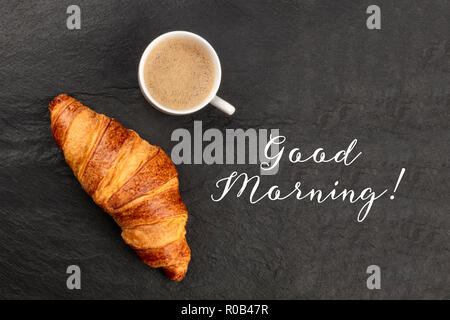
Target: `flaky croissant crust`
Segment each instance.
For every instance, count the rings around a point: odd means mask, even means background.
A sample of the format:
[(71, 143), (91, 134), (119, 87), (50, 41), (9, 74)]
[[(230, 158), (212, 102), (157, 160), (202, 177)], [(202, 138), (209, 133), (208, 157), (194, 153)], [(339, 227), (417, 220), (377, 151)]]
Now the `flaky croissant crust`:
[(185, 226), (187, 219), (187, 211), (179, 193), (179, 184), (176, 170), (171, 160), (161, 148), (151, 145), (140, 137), (136, 132), (125, 128), (116, 120), (95, 112), (67, 94), (60, 94), (49, 105), (51, 116), (51, 127), (56, 143), (62, 150), (66, 160), (84, 189), (103, 210), (110, 214), (122, 229), (122, 237), (137, 253), (144, 262), (153, 268), (162, 267), (169, 279), (179, 281), (184, 278), (190, 259), (190, 250), (185, 237)]

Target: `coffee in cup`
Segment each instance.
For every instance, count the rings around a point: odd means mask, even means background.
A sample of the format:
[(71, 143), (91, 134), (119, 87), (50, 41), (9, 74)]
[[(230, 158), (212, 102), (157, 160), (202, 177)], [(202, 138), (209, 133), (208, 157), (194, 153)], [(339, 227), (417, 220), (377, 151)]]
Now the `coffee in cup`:
[(162, 35), (151, 42), (144, 52), (140, 60), (138, 77), (141, 90), (144, 96), (156, 109), (172, 115), (181, 115), (193, 113), (201, 109), (210, 103), (230, 116), (236, 110), (231, 104), (216, 96), (221, 80), (221, 69), (220, 62), (216, 53), (212, 47), (206, 40), (195, 34), (184, 31), (174, 31)]
[(144, 75), (145, 85), (152, 96), (157, 102), (171, 109), (178, 110), (190, 109), (198, 105), (207, 98), (213, 87), (214, 81), (214, 64), (209, 54), (203, 46), (191, 39), (183, 37), (174, 37), (163, 41), (156, 46), (149, 54), (145, 62), (144, 71)]

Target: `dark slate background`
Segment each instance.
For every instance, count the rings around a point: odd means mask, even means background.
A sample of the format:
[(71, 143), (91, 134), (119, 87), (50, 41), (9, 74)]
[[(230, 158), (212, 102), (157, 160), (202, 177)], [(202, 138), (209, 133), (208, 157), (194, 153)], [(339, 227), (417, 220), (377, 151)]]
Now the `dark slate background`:
[[(73, 1), (1, 1), (0, 19), (0, 298), (29, 298), (266, 299), (359, 298), (370, 299), (399, 298), (450, 298), (449, 134), (450, 64), (449, 21), (449, 1), (375, 1), (382, 8), (382, 31), (367, 30), (365, 9), (374, 1), (185, 1), (181, 0), (141, 1), (74, 2), (82, 9), (82, 30), (66, 29), (66, 9)], [(364, 224), (355, 221), (360, 206), (338, 201), (320, 205), (292, 199), (279, 202), (264, 201), (251, 206), (246, 198), (229, 197), (217, 204), (209, 200), (216, 181), (235, 170), (258, 174), (255, 165), (178, 165), (182, 195), (190, 214), (186, 234), (193, 253), (187, 276), (181, 284), (168, 281), (160, 270), (149, 269), (120, 238), (120, 228), (83, 192), (52, 139), (47, 103), (62, 91), (71, 94), (95, 110), (114, 117), (152, 143), (162, 146), (169, 153), (175, 143), (169, 140), (175, 128), (193, 129), (193, 120), (203, 120), (203, 128), (278, 128), (288, 139), (286, 148), (299, 146), (307, 153), (320, 146), (335, 152), (356, 138), (363, 154), (353, 166), (282, 163), (278, 175), (264, 178), (264, 186), (277, 184), (288, 191), (298, 179), (307, 187), (330, 187), (337, 178), (347, 187), (392, 190), (402, 167), (407, 171), (393, 201), (386, 196), (376, 202)], [(188, 30), (202, 35), (216, 48), (224, 68), (220, 95), (237, 106), (237, 113), (230, 118), (211, 107), (189, 116), (172, 118), (148, 106), (137, 85), (137, 67), (141, 53), (153, 38), (170, 30)], [(371, 291), (366, 288), (366, 267), (374, 263), (382, 267), (382, 290)], [(82, 269), (82, 289), (71, 291), (66, 288), (66, 268), (73, 263)]]

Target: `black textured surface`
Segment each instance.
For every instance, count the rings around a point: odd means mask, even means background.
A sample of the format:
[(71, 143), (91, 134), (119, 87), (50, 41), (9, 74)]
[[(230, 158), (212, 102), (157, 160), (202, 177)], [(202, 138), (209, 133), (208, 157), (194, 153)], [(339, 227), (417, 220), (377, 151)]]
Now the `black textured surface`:
[[(82, 11), (82, 30), (67, 30), (66, 23), (68, 1), (1, 1), (0, 26), (0, 150), (0, 298), (237, 298), (450, 298), (449, 110), (450, 85), (449, 1), (375, 1), (382, 9), (382, 30), (370, 31), (365, 27), (366, 9), (373, 1), (198, 1), (166, 0), (162, 1), (110, 1), (94, 4), (90, 1), (76, 1)], [(169, 136), (175, 128), (193, 129), (193, 120), (203, 120), (203, 128), (278, 128), (288, 139), (288, 147), (300, 146), (309, 152), (320, 146), (337, 151), (356, 137), (363, 156), (351, 167), (339, 165), (293, 165), (283, 162), (277, 176), (264, 178), (267, 185), (278, 184), (288, 190), (297, 179), (310, 187), (330, 185), (337, 179), (351, 187), (394, 188), (401, 166), (407, 170), (393, 202), (388, 196), (376, 202), (368, 218), (362, 224), (355, 222), (358, 207), (337, 201), (320, 205), (292, 199), (279, 202), (264, 201), (251, 206), (245, 198), (228, 197), (218, 204), (209, 200), (217, 180), (236, 170), (258, 174), (256, 166), (234, 165), (178, 165), (182, 195), (190, 214), (186, 232), (193, 256), (186, 279), (181, 284), (168, 281), (160, 271), (148, 268), (120, 238), (120, 229), (81, 189), (52, 138), (47, 104), (57, 93), (70, 93), (95, 110), (114, 117), (152, 143), (170, 151), (174, 145)], [(148, 43), (159, 34), (177, 29), (195, 32), (209, 40), (220, 56), (224, 73), (219, 94), (237, 106), (237, 113), (230, 118), (211, 107), (188, 117), (168, 117), (149, 106), (139, 91), (136, 74), (139, 57)], [(366, 267), (374, 263), (382, 267), (382, 290), (371, 291), (366, 288)], [(66, 288), (66, 268), (75, 263), (82, 269), (82, 289), (71, 291)]]

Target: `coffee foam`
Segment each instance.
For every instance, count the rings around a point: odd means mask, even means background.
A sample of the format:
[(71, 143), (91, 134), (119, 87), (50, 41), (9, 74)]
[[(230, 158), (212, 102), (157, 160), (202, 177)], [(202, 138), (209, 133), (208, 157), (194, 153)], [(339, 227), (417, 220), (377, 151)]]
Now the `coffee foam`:
[(183, 110), (190, 109), (200, 104), (208, 97), (213, 87), (215, 75), (214, 72), (214, 64), (208, 51), (200, 44), (194, 40), (182, 37), (177, 37), (162, 41), (153, 48), (146, 59), (144, 67), (144, 78), (145, 84), (152, 97), (160, 104), (168, 108), (176, 110)]

